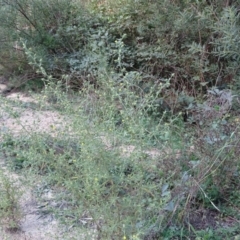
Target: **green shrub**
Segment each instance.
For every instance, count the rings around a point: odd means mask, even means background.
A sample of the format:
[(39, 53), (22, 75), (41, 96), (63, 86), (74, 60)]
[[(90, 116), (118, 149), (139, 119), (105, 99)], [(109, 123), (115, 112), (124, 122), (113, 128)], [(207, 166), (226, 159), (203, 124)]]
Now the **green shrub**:
[[(59, 78), (63, 74), (68, 75), (70, 85), (77, 88), (82, 87), (83, 81), (96, 82), (99, 69), (109, 67), (118, 72), (123, 70), (127, 72), (136, 71), (141, 75), (143, 80), (140, 84), (153, 85), (171, 77), (171, 88), (163, 95), (164, 99), (174, 111), (178, 111), (183, 106), (175, 106), (168, 98), (177, 97), (181, 94), (195, 97), (205, 91), (207, 87), (216, 85), (222, 88), (234, 84), (234, 80), (238, 78), (238, 46), (237, 42), (238, 36), (238, 16), (235, 3), (230, 6), (223, 7), (223, 3), (217, 3), (215, 7), (204, 1), (193, 2), (184, 1), (180, 3), (165, 1), (148, 2), (127, 0), (119, 1), (111, 1), (86, 3), (71, 1), (58, 1), (52, 0), (47, 4), (37, 0), (22, 0), (12, 4), (4, 0), (1, 8), (4, 13), (3, 26), (10, 28), (13, 34), (7, 33), (11, 38), (10, 43), (14, 41), (21, 45), (20, 40), (25, 43), (27, 48), (35, 53), (37, 59), (41, 59), (43, 66), (48, 73)], [(121, 63), (118, 61), (121, 54)], [(31, 63), (31, 59), (27, 60)]]

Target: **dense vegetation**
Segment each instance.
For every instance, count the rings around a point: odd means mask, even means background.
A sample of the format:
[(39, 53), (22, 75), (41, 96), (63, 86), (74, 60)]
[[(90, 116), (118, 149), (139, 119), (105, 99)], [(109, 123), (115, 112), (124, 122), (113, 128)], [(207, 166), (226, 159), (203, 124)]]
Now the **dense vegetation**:
[[(67, 210), (59, 215), (79, 226), (81, 217), (90, 216), (93, 220), (88, 226), (96, 225), (99, 239), (228, 239), (240, 233), (238, 224), (240, 217), (239, 209), (240, 205), (239, 158), (240, 140), (239, 121), (240, 61), (240, 1), (220, 0), (181, 0), (119, 0), (93, 1), (75, 0), (0, 0), (0, 50), (2, 73), (8, 80), (10, 88), (22, 88), (30, 90), (41, 89), (43, 95), (54, 102), (56, 108), (71, 119), (69, 134), (61, 131), (55, 139), (50, 136), (27, 133), (28, 137), (21, 138), (5, 135), (1, 147), (12, 167), (42, 175), (48, 179), (49, 186), (60, 188), (68, 204)], [(130, 146), (134, 149), (123, 155), (123, 146)], [(56, 148), (62, 148), (61, 154), (57, 153)], [(80, 95), (81, 103), (75, 101)], [(153, 158), (152, 149), (157, 153)], [(106, 149), (106, 141), (111, 145)], [(232, 218), (231, 224), (226, 220)]]

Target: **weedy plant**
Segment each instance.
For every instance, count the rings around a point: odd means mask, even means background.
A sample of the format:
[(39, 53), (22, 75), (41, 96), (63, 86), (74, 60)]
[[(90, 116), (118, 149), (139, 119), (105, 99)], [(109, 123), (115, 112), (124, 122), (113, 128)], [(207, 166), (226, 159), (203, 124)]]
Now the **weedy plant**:
[[(58, 110), (63, 118), (61, 127), (55, 122), (51, 123), (51, 132), (25, 131), (25, 135), (19, 138), (11, 134), (2, 141), (8, 162), (16, 168), (39, 175), (56, 193), (58, 203), (53, 210), (62, 220), (76, 227), (82, 225), (90, 229), (95, 228), (98, 239), (146, 239), (177, 238), (205, 236), (211, 238), (214, 234), (211, 230), (199, 232), (208, 225), (215, 231), (217, 220), (210, 216), (217, 216), (228, 205), (228, 199), (237, 204), (240, 200), (237, 196), (239, 189), (239, 127), (229, 118), (233, 95), (227, 87), (236, 90), (235, 82), (239, 82), (239, 43), (239, 15), (235, 6), (228, 1), (181, 1), (137, 1), (125, 0), (117, 2), (111, 0), (102, 2), (92, 1), (78, 6), (85, 7), (80, 10), (75, 1), (68, 2), (52, 0), (46, 5), (37, 0), (32, 1), (32, 7), (20, 12), (18, 7), (26, 6), (30, 1), (24, 0), (11, 5), (5, 0), (4, 8), (17, 13), (20, 30), (14, 39), (20, 44), (24, 59), (28, 61), (28, 66), (40, 76), (44, 86), (39, 104), (35, 110)], [(190, 116), (183, 117), (185, 109), (191, 114), (192, 121), (188, 121)], [(70, 92), (70, 87), (81, 88), (81, 92)], [(213, 222), (199, 221), (208, 218)], [(194, 212), (201, 213), (198, 217)]]
[[(49, 84), (48, 79), (44, 79), (46, 86), (41, 95), (48, 96), (52, 94), (57, 98), (52, 107), (47, 107), (53, 110), (56, 105), (62, 116), (68, 116), (62, 121), (60, 129), (57, 123), (53, 122), (48, 133), (32, 131), (28, 131), (20, 137), (9, 135), (3, 139), (2, 145), (6, 154), (7, 162), (16, 169), (40, 176), (47, 185), (55, 191), (57, 205), (47, 207), (49, 212), (53, 212), (66, 224), (70, 224), (76, 227), (95, 228), (95, 237), (108, 239), (112, 237), (121, 238), (127, 238), (152, 239), (164, 236), (188, 236), (188, 232), (184, 227), (187, 223), (195, 227), (191, 212), (201, 207), (221, 211), (222, 205), (228, 196), (235, 197), (233, 188), (240, 185), (234, 176), (238, 173), (238, 162), (236, 156), (238, 149), (238, 129), (227, 127), (220, 120), (197, 126), (194, 131), (195, 135), (184, 130), (181, 116), (175, 117), (169, 112), (159, 109), (155, 104), (156, 100), (161, 92), (168, 87), (168, 80), (158, 88), (149, 89), (149, 95), (134, 83), (141, 80), (141, 76), (134, 72), (129, 75), (120, 73), (115, 75), (107, 71), (99, 73), (99, 83), (98, 88), (86, 82), (80, 95), (76, 94), (69, 95), (61, 90), (65, 86)], [(37, 111), (45, 111), (43, 99)], [(115, 81), (121, 81), (119, 89)], [(169, 226), (176, 230), (170, 231)]]
[[(155, 101), (162, 90), (168, 86), (168, 80), (158, 90), (151, 88), (148, 97), (142, 98), (143, 92), (133, 81), (141, 78), (135, 71), (129, 75), (117, 74), (118, 80), (122, 79), (121, 90), (116, 88), (114, 75), (107, 72), (99, 72), (99, 84), (97, 88), (90, 84), (86, 84), (79, 103), (71, 102), (71, 99), (50, 81), (51, 76), (46, 75), (45, 83), (46, 87), (42, 94), (49, 96), (53, 93), (57, 98), (58, 109), (61, 109), (61, 114), (67, 116), (66, 123), (62, 122), (62, 128), (54, 130), (56, 126), (52, 123), (52, 131), (47, 134), (29, 130), (19, 137), (9, 135), (2, 143), (10, 166), (39, 175), (52, 187), (56, 190), (58, 197), (64, 201), (64, 207), (55, 208), (54, 212), (66, 222), (77, 226), (85, 221), (87, 226), (96, 228), (98, 237), (107, 239), (113, 236), (119, 238), (126, 237), (130, 238), (134, 236), (144, 237), (157, 235), (166, 226), (164, 209), (171, 200), (170, 186), (171, 176), (167, 176), (163, 168), (158, 167), (175, 154), (164, 146), (172, 144), (172, 148), (176, 150), (179, 143), (178, 134), (174, 134), (171, 127), (178, 118), (168, 118), (167, 113), (163, 113), (163, 119), (158, 119), (149, 112), (155, 111)], [(175, 175), (173, 163), (169, 174)], [(168, 124), (164, 124), (165, 115), (169, 120)], [(36, 63), (40, 72), (44, 68)], [(73, 100), (77, 96), (71, 96)], [(86, 223), (85, 219), (89, 219)]]
[[(190, 216), (192, 211), (200, 206), (220, 211), (222, 200), (231, 190), (229, 181), (237, 173), (233, 168), (239, 164), (230, 160), (235, 159), (238, 143), (235, 133), (231, 128), (227, 130), (218, 118), (218, 114), (204, 125), (199, 125), (199, 135), (195, 136), (185, 132), (183, 127), (182, 116), (173, 116), (171, 111), (163, 109), (156, 104), (164, 91), (169, 88), (169, 79), (165, 79), (162, 84), (158, 84), (147, 89), (141, 87), (142, 75), (136, 72), (127, 72), (123, 69), (117, 73), (108, 69), (104, 71), (99, 70), (97, 86), (88, 82), (84, 83), (81, 93), (69, 95), (66, 84), (54, 83), (52, 76), (47, 74), (40, 62), (36, 57), (31, 63), (44, 77), (45, 88), (41, 94), (46, 97), (46, 103), (42, 99), (38, 110), (45, 111), (43, 105), (51, 103), (60, 110), (61, 115), (67, 116), (62, 122), (62, 127), (57, 128), (54, 121), (51, 126), (52, 130), (44, 133), (33, 131), (27, 131), (25, 136), (18, 138), (10, 136), (2, 143), (8, 151), (7, 157), (9, 162), (19, 168), (41, 176), (55, 192), (58, 204), (53, 207), (49, 207), (48, 211), (52, 211), (66, 224), (71, 224), (77, 227), (84, 225), (90, 229), (95, 228), (97, 237), (106, 239), (115, 238), (133, 238), (137, 236), (141, 239), (152, 239), (171, 234), (173, 236), (178, 233), (169, 232), (168, 226), (176, 227), (190, 225), (196, 227), (193, 220)], [(33, 53), (26, 47), (27, 54), (30, 58)], [(217, 111), (215, 101), (212, 111)], [(121, 63), (121, 50), (118, 58)], [(194, 145), (194, 152), (189, 148)], [(221, 177), (228, 175), (227, 180)], [(185, 229), (182, 234), (187, 234)], [(54, 101), (49, 101), (53, 97)], [(196, 135), (198, 125), (195, 130)]]
[(21, 220), (23, 215), (21, 211), (19, 200), (22, 194), (17, 185), (18, 183), (12, 179), (10, 179), (10, 176), (7, 176), (6, 172), (4, 173), (2, 168), (0, 171), (0, 193), (1, 191), (0, 200), (0, 219), (1, 225), (5, 228), (10, 231), (15, 231), (19, 229), (19, 225), (20, 221)]

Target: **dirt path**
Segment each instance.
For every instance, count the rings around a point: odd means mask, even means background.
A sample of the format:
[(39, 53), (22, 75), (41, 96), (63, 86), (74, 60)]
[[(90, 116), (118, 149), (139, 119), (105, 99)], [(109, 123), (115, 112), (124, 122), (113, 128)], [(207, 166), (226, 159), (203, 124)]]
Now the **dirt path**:
[[(39, 208), (37, 200), (33, 197), (31, 186), (22, 186), (21, 189), (23, 194), (20, 200), (20, 206), (23, 217), (20, 222), (20, 230), (16, 232), (10, 232), (0, 226), (0, 240), (42, 240), (65, 239), (86, 239), (84, 234), (78, 234), (74, 237), (75, 234), (71, 233), (63, 233), (63, 229), (59, 225), (56, 219), (51, 214), (44, 217), (39, 213)], [(4, 109), (4, 103), (1, 103), (2, 106), (0, 110), (0, 141), (3, 134), (4, 133), (8, 132), (15, 135), (19, 135), (24, 132), (32, 131), (45, 132), (49, 134), (54, 134), (65, 124), (62, 116), (56, 112), (50, 111), (37, 111), (27, 108), (23, 110), (21, 107), (13, 107), (10, 109), (10, 113)], [(27, 96), (21, 93), (12, 93), (5, 98), (17, 101), (20, 103), (36, 103), (36, 100), (29, 96)], [(20, 176), (15, 173), (9, 171), (4, 165), (4, 160), (0, 158), (0, 166), (5, 174), (17, 184), (21, 183)], [(4, 84), (0, 84), (0, 92), (7, 88)], [(49, 199), (45, 199), (46, 201), (51, 199), (53, 194), (49, 193), (45, 197)], [(17, 115), (17, 117), (13, 116)]]

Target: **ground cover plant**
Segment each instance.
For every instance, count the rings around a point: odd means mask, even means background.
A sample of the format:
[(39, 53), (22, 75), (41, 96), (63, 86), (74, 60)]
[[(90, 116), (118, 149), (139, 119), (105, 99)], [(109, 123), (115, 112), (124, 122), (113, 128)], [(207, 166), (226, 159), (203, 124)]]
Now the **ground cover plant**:
[(13, 232), (19, 229), (20, 218), (21, 219), (22, 218), (22, 214), (19, 206), (19, 202), (18, 200), (21, 193), (16, 183), (17, 182), (12, 179), (8, 179), (10, 178), (1, 170), (1, 192), (0, 211), (1, 225), (6, 227), (9, 231), (13, 231)]
[[(134, 1), (130, 0), (114, 1), (59, 1), (53, 0), (43, 3), (38, 0), (21, 0), (13, 1), (1, 0), (2, 25), (0, 34), (2, 45), (0, 52), (3, 59), (1, 70), (13, 88), (8, 91), (15, 91), (21, 87), (32, 90), (37, 85), (36, 104), (27, 104), (11, 101), (1, 96), (2, 117), (7, 113), (9, 118), (14, 118), (22, 130), (16, 133), (1, 128), (1, 150), (6, 166), (22, 174), (41, 177), (43, 187), (34, 191), (41, 198), (46, 187), (54, 191), (56, 203), (45, 206), (44, 212), (52, 213), (66, 225), (87, 229), (91, 232), (90, 239), (228, 239), (239, 236), (239, 148), (239, 16), (238, 1)], [(57, 111), (61, 124), (54, 120), (46, 131), (37, 131), (39, 123), (37, 112), (43, 112)], [(30, 129), (21, 121), (25, 109), (30, 109), (35, 119)]]

